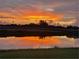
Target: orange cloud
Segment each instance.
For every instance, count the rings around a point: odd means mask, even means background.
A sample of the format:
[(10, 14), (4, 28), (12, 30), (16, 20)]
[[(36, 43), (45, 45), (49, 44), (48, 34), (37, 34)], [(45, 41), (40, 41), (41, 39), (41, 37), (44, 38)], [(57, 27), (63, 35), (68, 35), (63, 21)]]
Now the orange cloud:
[[(0, 16), (10, 17), (14, 17), (12, 18), (6, 18), (5, 20), (5, 18), (1, 20), (0, 21), (5, 21), (8, 23), (13, 23), (14, 22), (16, 24), (26, 24), (32, 22), (36, 23), (40, 21), (41, 20), (47, 20), (45, 21), (50, 20), (54, 21), (53, 22), (61, 20), (62, 17), (64, 17), (60, 14), (59, 14), (52, 12), (53, 13), (50, 12), (38, 10), (34, 11), (30, 10), (23, 10), (25, 11), (21, 10), (22, 13), (19, 13), (18, 12), (15, 14), (11, 12), (10, 13), (6, 12), (0, 12)], [(9, 22), (7, 22), (8, 20)], [(19, 11), (19, 10), (18, 9), (18, 11)], [(23, 11), (24, 12), (22, 12), (22, 11)], [(0, 17), (0, 19), (1, 19), (1, 18)], [(18, 22), (18, 20), (19, 20), (19, 21)]]
[(55, 21), (60, 20), (63, 16), (59, 14), (49, 12), (39, 11), (26, 11), (23, 15), (23, 17), (27, 19), (30, 15), (31, 17), (31, 18), (28, 18), (32, 20), (32, 15), (33, 17), (34, 18), (36, 19), (39, 20), (37, 19), (41, 20), (45, 19), (46, 20), (51, 20)]

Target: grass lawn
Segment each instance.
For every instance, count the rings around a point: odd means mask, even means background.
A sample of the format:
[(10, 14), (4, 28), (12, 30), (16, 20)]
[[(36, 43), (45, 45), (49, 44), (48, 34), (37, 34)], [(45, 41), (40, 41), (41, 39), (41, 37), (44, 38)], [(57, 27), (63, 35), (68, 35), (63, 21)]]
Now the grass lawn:
[(79, 48), (50, 48), (48, 49), (23, 49), (9, 50), (0, 50), (0, 58), (72, 58), (70, 59), (74, 58), (73, 59), (79, 58), (78, 54), (79, 56)]

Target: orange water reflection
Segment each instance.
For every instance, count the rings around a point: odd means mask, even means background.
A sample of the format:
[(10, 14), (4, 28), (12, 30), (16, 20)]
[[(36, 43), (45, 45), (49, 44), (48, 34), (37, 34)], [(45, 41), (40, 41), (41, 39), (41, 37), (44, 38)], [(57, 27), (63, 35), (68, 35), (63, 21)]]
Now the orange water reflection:
[(10, 37), (4, 38), (0, 38), (0, 49), (5, 48), (15, 48), (13, 49), (18, 48), (51, 48), (55, 46), (62, 47), (67, 47), (74, 46), (75, 40), (72, 38), (68, 38), (64, 36), (62, 37), (55, 36), (57, 37), (47, 37), (43, 38), (35, 37)]

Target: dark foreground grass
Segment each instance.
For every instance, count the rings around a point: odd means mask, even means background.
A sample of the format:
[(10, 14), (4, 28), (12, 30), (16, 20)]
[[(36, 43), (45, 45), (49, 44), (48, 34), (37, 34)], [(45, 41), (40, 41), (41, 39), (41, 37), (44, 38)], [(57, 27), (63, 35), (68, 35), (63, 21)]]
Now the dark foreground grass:
[(79, 56), (79, 48), (51, 48), (49, 49), (24, 49), (10, 50), (0, 50), (0, 58), (75, 58), (73, 59), (79, 58), (78, 54)]

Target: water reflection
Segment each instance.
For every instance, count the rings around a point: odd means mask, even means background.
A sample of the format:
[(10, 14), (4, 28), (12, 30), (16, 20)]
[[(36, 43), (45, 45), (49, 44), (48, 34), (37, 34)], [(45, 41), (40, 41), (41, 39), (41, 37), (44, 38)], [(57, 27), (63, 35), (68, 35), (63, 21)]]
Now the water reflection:
[(75, 45), (75, 39), (73, 38), (68, 38), (65, 36), (60, 36), (62, 37), (56, 36), (47, 37), (43, 38), (35, 37), (31, 36), (33, 37), (12, 37), (0, 38), (0, 49), (12, 49), (25, 48), (51, 48), (56, 46), (61, 47), (74, 47)]

